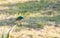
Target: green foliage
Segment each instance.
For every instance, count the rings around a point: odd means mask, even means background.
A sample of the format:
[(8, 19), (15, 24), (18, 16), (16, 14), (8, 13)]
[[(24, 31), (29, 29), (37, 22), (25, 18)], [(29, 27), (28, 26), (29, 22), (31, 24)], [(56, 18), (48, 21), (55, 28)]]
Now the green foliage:
[[(13, 28), (14, 29), (16, 25), (11, 28), (9, 30), (6, 36), (6, 38), (10, 38), (10, 34), (12, 30), (13, 32)], [(4, 33), (4, 30), (3, 30), (1, 38), (5, 38), (4, 35), (5, 37)]]
[(39, 11), (40, 9), (44, 9), (42, 8), (48, 5), (48, 3), (44, 2), (46, 3), (43, 3), (39, 1), (40, 2), (30, 2), (22, 3), (18, 3), (17, 6), (18, 7), (20, 12), (30, 12)]
[(52, 20), (53, 18), (56, 22), (60, 22), (60, 15), (53, 17)]
[(19, 12), (23, 12), (21, 13), (25, 12), (23, 13), (27, 12), (31, 12), (38, 11), (52, 4), (57, 4), (54, 2), (57, 2), (57, 0), (52, 0), (54, 1), (50, 0), (42, 0), (38, 1), (33, 1), (29, 2), (21, 3), (16, 4), (19, 9)]
[(16, 26), (17, 25), (13, 26), (14, 27), (10, 28), (7, 34), (7, 37), (5, 38), (10, 38), (10, 34)]
[(55, 9), (56, 11), (60, 11), (60, 2), (56, 3), (55, 6), (56, 8)]
[[(14, 9), (12, 9), (13, 7), (12, 8), (6, 9), (5, 10), (7, 13), (10, 13), (10, 14), (16, 14), (18, 12), (18, 13), (26, 13), (26, 12), (30, 12), (31, 13), (31, 12), (34, 12), (35, 13), (35, 12), (40, 12), (40, 10), (44, 10), (45, 9), (45, 10), (48, 9), (51, 5), (52, 9), (56, 10), (56, 11), (60, 11), (60, 8), (59, 8), (60, 7), (60, 3), (57, 2), (57, 0), (40, 0), (40, 1), (29, 1), (29, 2), (24, 2), (24, 3), (8, 4), (8, 5), (6, 5), (6, 6), (18, 6), (16, 7), (17, 9), (14, 8)], [(56, 8), (53, 8), (52, 6), (58, 6)], [(55, 5), (55, 4), (57, 4)], [(47, 8), (45, 9), (45, 8)], [(4, 5), (5, 6), (5, 5)]]
[(9, 31), (6, 38), (10, 38), (10, 34)]
[(55, 21), (56, 23), (60, 23), (60, 15), (56, 15), (58, 16), (50, 17), (41, 17), (41, 21), (47, 21), (45, 22), (50, 21)]
[(4, 38), (4, 29), (2, 33), (2, 38)]
[(9, 30), (7, 34), (6, 38), (10, 38), (10, 32), (12, 29), (13, 28), (9, 29)]

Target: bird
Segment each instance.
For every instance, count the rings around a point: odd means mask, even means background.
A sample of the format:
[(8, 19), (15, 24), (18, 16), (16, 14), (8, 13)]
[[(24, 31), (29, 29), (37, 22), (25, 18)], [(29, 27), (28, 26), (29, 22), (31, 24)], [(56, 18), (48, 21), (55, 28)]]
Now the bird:
[(23, 18), (23, 16), (18, 16), (16, 19), (16, 21), (24, 19)]
[(22, 22), (23, 16), (18, 16), (15, 21), (16, 24), (21, 24)]
[(23, 16), (18, 16), (16, 19), (15, 23), (20, 26), (22, 26), (22, 22)]

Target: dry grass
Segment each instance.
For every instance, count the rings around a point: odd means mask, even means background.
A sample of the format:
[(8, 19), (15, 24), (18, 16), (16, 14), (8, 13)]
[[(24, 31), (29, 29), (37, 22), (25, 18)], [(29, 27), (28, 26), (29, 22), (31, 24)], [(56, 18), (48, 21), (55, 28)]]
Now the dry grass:
[[(11, 38), (50, 38), (59, 37), (60, 38), (60, 28), (57, 28), (53, 26), (45, 26), (44, 29), (37, 30), (30, 28), (23, 28), (17, 27), (17, 30), (16, 28), (11, 32), (10, 37)], [(6, 34), (9, 28), (9, 26), (5, 26), (5, 34)], [(2, 28), (1, 30), (2, 26), (0, 29), (0, 34), (1, 36)], [(19, 28), (20, 31), (18, 31)]]

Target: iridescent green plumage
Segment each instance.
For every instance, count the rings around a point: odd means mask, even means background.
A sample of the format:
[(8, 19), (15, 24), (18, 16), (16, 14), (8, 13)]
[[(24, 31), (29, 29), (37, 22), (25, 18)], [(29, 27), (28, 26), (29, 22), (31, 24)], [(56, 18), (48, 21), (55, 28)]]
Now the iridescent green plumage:
[(21, 16), (19, 16), (15, 19), (18, 20), (22, 20), (24, 18)]

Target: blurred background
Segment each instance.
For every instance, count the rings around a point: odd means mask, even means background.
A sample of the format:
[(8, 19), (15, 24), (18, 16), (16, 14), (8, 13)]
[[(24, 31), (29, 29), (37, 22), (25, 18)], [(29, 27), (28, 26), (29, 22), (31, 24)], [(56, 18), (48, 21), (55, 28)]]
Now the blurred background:
[[(7, 33), (6, 32), (8, 32), (8, 30), (13, 26), (18, 25), (13, 29), (13, 31), (11, 32), (11, 34), (10, 34), (10, 38), (60, 38), (60, 0), (0, 0), (0, 38), (1, 38), (1, 35), (3, 30), (2, 29), (6, 29), (4, 30), (5, 31), (5, 35), (7, 35)], [(18, 16), (23, 16), (23, 19), (21, 20), (21, 23), (20, 22), (15, 23), (16, 21), (15, 21)], [(21, 27), (20, 25), (22, 25)], [(18, 26), (19, 25), (19, 26)], [(5, 37), (6, 37), (6, 36)]]

